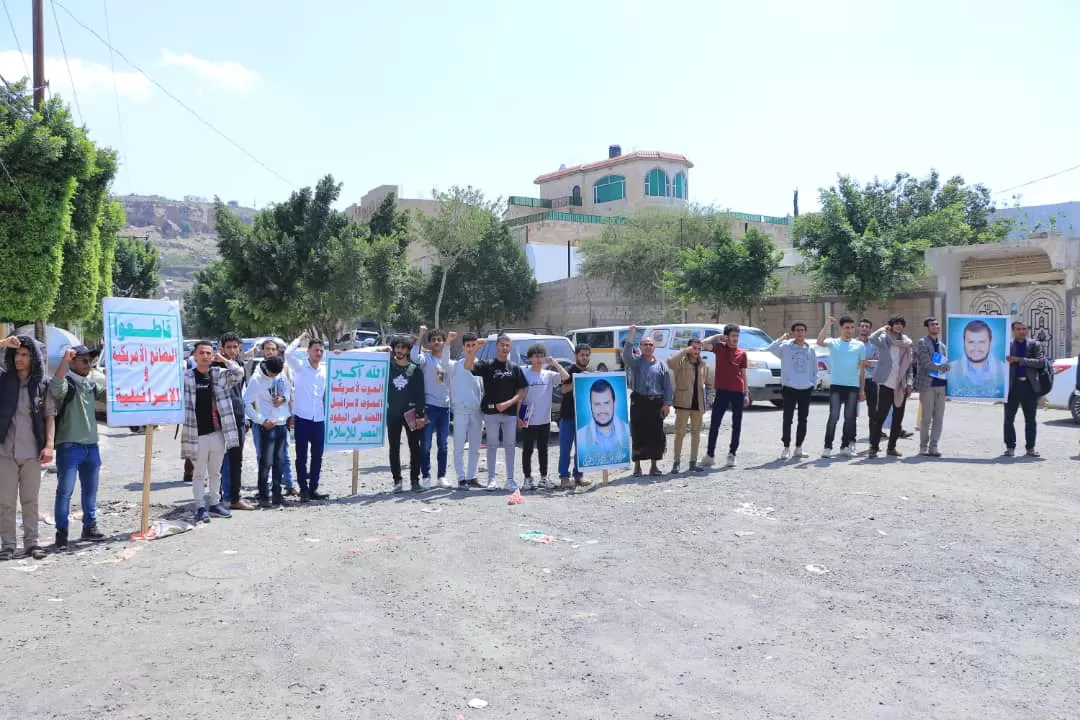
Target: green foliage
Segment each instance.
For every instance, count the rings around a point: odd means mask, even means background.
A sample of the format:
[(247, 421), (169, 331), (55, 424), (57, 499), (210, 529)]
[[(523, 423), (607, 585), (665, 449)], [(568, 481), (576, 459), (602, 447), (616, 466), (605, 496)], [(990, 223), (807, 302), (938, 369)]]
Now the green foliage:
[(94, 152), (94, 167), (89, 177), (79, 183), (73, 202), (71, 221), (73, 232), (68, 236), (64, 249), (61, 284), (52, 316), (54, 322), (68, 323), (93, 319), (97, 313), (96, 305), (101, 293), (101, 232), (102, 211), (106, 204), (108, 190), (116, 174), (118, 165), (115, 151), (102, 148)]
[(448, 279), (461, 259), (476, 248), (490, 225), (490, 219), (495, 216), (500, 202), (487, 201), (482, 192), (469, 186), (465, 188), (454, 186), (447, 192), (433, 191), (433, 195), (440, 203), (439, 211), (435, 216), (417, 215), (421, 238), (436, 254), (441, 271), (434, 311), (434, 322), (436, 327), (440, 326), (441, 309)]
[[(528, 314), (537, 291), (537, 284), (523, 249), (500, 220), (492, 216), (477, 246), (462, 257), (454, 272), (454, 280), (446, 288), (444, 299), (447, 321), (463, 322), (477, 332), (487, 325), (503, 326)], [(429, 295), (436, 295), (438, 279), (442, 278), (441, 267), (433, 271)]]
[(8, 320), (50, 317), (60, 288), (64, 249), (72, 240), (72, 204), (79, 182), (90, 177), (94, 164), (94, 148), (83, 130), (73, 123), (69, 112), (59, 99), (54, 98), (46, 102), (38, 113), (33, 112), (24, 82), (0, 91), (0, 157), (11, 176), (4, 175), (0, 180), (0, 307)]
[(403, 295), (403, 282), (406, 266), (404, 255), (395, 235), (373, 237), (369, 243), (364, 263), (366, 275), (366, 314), (379, 323), (380, 331), (385, 332)]
[(604, 225), (600, 235), (583, 238), (579, 246), (582, 274), (589, 278), (607, 281), (621, 293), (634, 300), (653, 302), (669, 288), (668, 278), (681, 267), (679, 250), (708, 245), (719, 228), (727, 229), (731, 219), (727, 213), (706, 207), (695, 206), (687, 210), (646, 210), (632, 213), (622, 225)]
[(233, 308), (241, 300), (231, 282), (228, 264), (222, 260), (216, 260), (196, 273), (194, 286), (185, 293), (183, 308), (183, 321), (185, 334), (189, 337), (218, 337), (226, 331), (235, 330), (245, 335), (261, 333), (254, 324), (245, 325), (234, 320)]
[(84, 334), (89, 338), (102, 339), (103, 299), (113, 293), (113, 271), (119, 232), (125, 226), (125, 214), (121, 203), (113, 201), (106, 201), (99, 215), (98, 235), (100, 240), (98, 296), (94, 304), (94, 313), (83, 322)]
[(147, 239), (128, 237), (118, 237), (116, 242), (112, 274), (112, 295), (116, 297), (139, 298), (153, 298), (161, 284), (160, 268), (161, 262), (158, 249)]
[(685, 303), (699, 302), (711, 308), (718, 320), (723, 308), (738, 309), (749, 313), (762, 299), (775, 292), (779, 282), (774, 274), (784, 254), (777, 250), (768, 236), (752, 227), (740, 238), (734, 239), (728, 227), (717, 227), (709, 244), (680, 249), (677, 254), (676, 268), (667, 277), (667, 286)]
[(795, 245), (805, 257), (804, 268), (812, 276), (817, 292), (841, 296), (852, 310), (861, 310), (872, 304), (885, 305), (896, 295), (915, 289), (925, 272), (924, 251), (930, 247), (989, 243), (1002, 241), (1012, 228), (1012, 221), (994, 218), (989, 190), (982, 185), (966, 186), (962, 177), (953, 177), (942, 186), (935, 170), (921, 180), (899, 172), (892, 181), (876, 180), (860, 188), (849, 176), (839, 176), (837, 185), (820, 192), (821, 211), (797, 217), (794, 228)]
[(410, 241), (410, 218), (407, 212), (398, 210), (395, 192), (391, 192), (383, 200), (368, 222), (369, 237), (372, 239), (380, 237), (388, 237), (392, 236), (396, 238), (401, 252), (405, 252)]
[(314, 190), (306, 188), (292, 194), (287, 201), (256, 213), (251, 226), (247, 226), (219, 200), (214, 200), (220, 254), (225, 263), (230, 292), (235, 293), (230, 307), (232, 320), (237, 326), (250, 320), (266, 332), (273, 330), (287, 334), (306, 327), (325, 337), (336, 336), (362, 314), (364, 306), (364, 264), (367, 242), (367, 229), (331, 207), (340, 195), (341, 187), (328, 175), (319, 181)]

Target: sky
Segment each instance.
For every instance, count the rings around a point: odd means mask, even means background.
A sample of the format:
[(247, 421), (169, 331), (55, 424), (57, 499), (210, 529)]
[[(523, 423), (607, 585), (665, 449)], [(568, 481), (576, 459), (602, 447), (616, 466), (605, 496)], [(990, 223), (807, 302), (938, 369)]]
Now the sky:
[[(492, 197), (539, 194), (533, 178), (561, 166), (604, 159), (608, 146), (682, 153), (694, 163), (689, 182), (691, 201), (743, 212), (782, 216), (792, 211), (792, 190), (799, 189), (801, 211), (815, 208), (817, 193), (842, 173), (866, 181), (902, 170), (924, 176), (931, 168), (990, 186), (1000, 205), (1011, 205), (1017, 192), (1023, 205), (1080, 200), (1080, 169), (1013, 191), (1013, 187), (1080, 164), (1076, 130), (1080, 98), (1073, 75), (1080, 64), (1080, 4), (1074, 0), (841, 0), (645, 1), (633, 0), (550, 0), (544, 3), (330, 0), (304, 4), (277, 0), (52, 0), (45, 2), (46, 74), (52, 92), (74, 102), (93, 140), (121, 151), (123, 165), (113, 189), (118, 194), (201, 195), (262, 207), (330, 173), (343, 184), (342, 208), (380, 184), (399, 185), (405, 197), (430, 197), (432, 189), (471, 184)], [(31, 0), (6, 0), (17, 35), (0, 16), (0, 72), (9, 81), (27, 74), (14, 37), (26, 53), (31, 52)], [(151, 82), (72, 19), (65, 8), (156, 81)], [(172, 94), (217, 129), (209, 127), (168, 96)]]

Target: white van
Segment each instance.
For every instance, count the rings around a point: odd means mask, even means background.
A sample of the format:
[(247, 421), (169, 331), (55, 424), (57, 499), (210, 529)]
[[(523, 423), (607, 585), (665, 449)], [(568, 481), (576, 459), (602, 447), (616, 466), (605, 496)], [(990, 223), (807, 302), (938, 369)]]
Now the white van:
[[(740, 326), (739, 345), (747, 354), (747, 376), (751, 403), (768, 401), (777, 407), (782, 407), (781, 374), (781, 364), (779, 358), (766, 350), (773, 340), (766, 332), (754, 327)], [(654, 325), (647, 327), (643, 335), (651, 337), (655, 344), (655, 356), (665, 361), (687, 345), (691, 338), (701, 339), (723, 333), (724, 323), (716, 324), (676, 324)], [(703, 349), (702, 356), (711, 368), (715, 369), (715, 358), (710, 349)]]
[[(600, 372), (617, 371), (625, 369), (621, 358), (621, 351), (630, 326), (624, 325), (581, 329), (570, 331), (566, 336), (575, 347), (582, 342), (590, 345), (591, 351), (589, 370)], [(644, 329), (638, 329), (635, 341), (641, 338)]]

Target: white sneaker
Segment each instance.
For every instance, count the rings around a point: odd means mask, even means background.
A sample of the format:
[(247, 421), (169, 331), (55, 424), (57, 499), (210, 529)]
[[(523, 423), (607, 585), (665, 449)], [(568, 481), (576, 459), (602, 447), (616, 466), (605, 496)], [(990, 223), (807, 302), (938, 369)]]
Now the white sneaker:
[(849, 446), (841, 448), (841, 454), (848, 458), (854, 457), (854, 450)]
[(703, 467), (710, 467), (714, 465), (714, 456), (706, 454), (702, 460), (700, 464)]
[(828, 448), (827, 448), (823, 450), (821, 457), (824, 458), (831, 458), (833, 454), (833, 450)]
[(512, 493), (518, 491), (519, 487), (516, 482), (512, 479), (508, 479), (505, 486), (505, 490)]
[(484, 486), (484, 490), (489, 492), (493, 492), (499, 489), (494, 479), (495, 478), (490, 478), (488, 483)]
[(728, 454), (726, 462), (726, 467), (736, 467), (736, 456), (733, 454)]
[(792, 457), (805, 459), (810, 457), (809, 453), (803, 450), (802, 446), (797, 446)]
[(393, 493), (403, 493), (403, 485), (400, 481), (394, 483), (393, 488)]
[(451, 489), (455, 487), (453, 483), (445, 477), (440, 477), (437, 481), (437, 487), (445, 489)]
[(551, 489), (551, 484), (547, 476), (542, 476), (540, 480), (539, 487), (542, 489)]
[(780, 455), (780, 460), (787, 460), (791, 457), (790, 451), (788, 447), (784, 447)]
[(536, 488), (534, 481), (532, 477), (526, 477), (524, 480), (524, 484), (523, 489), (526, 491), (534, 491)]

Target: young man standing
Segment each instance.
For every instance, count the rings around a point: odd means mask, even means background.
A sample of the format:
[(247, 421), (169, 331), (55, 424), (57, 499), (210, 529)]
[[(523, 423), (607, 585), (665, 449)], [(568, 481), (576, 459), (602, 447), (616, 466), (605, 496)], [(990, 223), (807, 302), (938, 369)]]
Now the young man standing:
[(883, 424), (891, 411), (893, 415), (888, 440), (887, 454), (892, 457), (903, 457), (895, 446), (901, 434), (906, 402), (912, 391), (912, 367), (914, 356), (912, 341), (904, 334), (906, 322), (902, 316), (896, 315), (890, 317), (886, 325), (871, 334), (870, 341), (879, 351), (879, 360), (873, 377), (878, 386), (878, 402), (871, 415), (869, 459), (879, 455)]
[(657, 463), (665, 455), (666, 441), (663, 422), (670, 412), (673, 399), (673, 386), (670, 370), (666, 364), (655, 357), (655, 339), (647, 335), (640, 339), (640, 357), (635, 356), (633, 346), (637, 331), (637, 325), (630, 325), (622, 351), (622, 359), (631, 385), (630, 424), (632, 442), (633, 476), (642, 476), (641, 460), (650, 460), (650, 476), (659, 476), (663, 474)]
[[(454, 331), (448, 335), (438, 328), (429, 332), (427, 327), (422, 325), (418, 339), (410, 351), (410, 360), (422, 369), (424, 376), (425, 400), (425, 423), (421, 443), (420, 467), (423, 485), (430, 486), (431, 474), (431, 448), (433, 436), (437, 439), (437, 487), (450, 488), (454, 486), (446, 479), (447, 467), (448, 441), (450, 429), (450, 415), (451, 393), (450, 379), (451, 363), (449, 350), (444, 347), (448, 342), (452, 343), (457, 336)], [(421, 347), (426, 339), (429, 345), (429, 351), (425, 353)]]
[(785, 460), (790, 457), (791, 427), (797, 409), (798, 415), (796, 431), (794, 458), (806, 458), (810, 455), (803, 450), (807, 429), (807, 420), (812, 392), (817, 383), (817, 352), (806, 342), (807, 324), (797, 321), (791, 327), (792, 336), (786, 333), (766, 348), (781, 360), (783, 412), (782, 421), (782, 439), (783, 448), (780, 459)]
[(737, 346), (740, 333), (739, 325), (727, 324), (722, 335), (715, 335), (704, 339), (703, 344), (711, 347), (716, 359), (714, 387), (716, 395), (712, 409), (707, 451), (703, 464), (707, 466), (713, 465), (718, 434), (726, 410), (730, 407), (732, 416), (732, 430), (726, 467), (736, 467), (736, 455), (740, 441), (743, 410), (749, 399), (749, 391), (746, 378), (748, 364), (746, 352)]
[(855, 439), (858, 402), (865, 397), (863, 393), (865, 375), (866, 345), (854, 339), (855, 323), (851, 316), (845, 315), (839, 319), (841, 338), (826, 338), (826, 332), (837, 320), (830, 316), (827, 325), (821, 329), (816, 341), (818, 346), (829, 348), (831, 378), (830, 397), (830, 411), (827, 423), (822, 458), (832, 457), (836, 427), (842, 412), (844, 418), (841, 441), (841, 453), (848, 458), (854, 455), (853, 446)]
[(52, 462), (54, 454), (55, 406), (45, 378), (44, 347), (27, 335), (8, 336), (0, 345), (5, 351), (5, 362), (0, 371), (0, 562), (14, 558), (17, 539), (17, 507), (21, 502), (25, 553), (35, 559), (43, 559), (47, 555), (39, 545), (38, 503), (41, 480), (41, 467)]
[(713, 392), (714, 382), (711, 370), (701, 357), (702, 342), (698, 337), (692, 337), (686, 346), (667, 360), (674, 386), (673, 401), (675, 412), (674, 452), (675, 457), (670, 474), (679, 474), (682, 445), (689, 425), (690, 439), (690, 456), (688, 468), (690, 472), (704, 471), (697, 464), (704, 411), (710, 406), (710, 396)]
[[(558, 427), (560, 445), (559, 466), (560, 489), (565, 490), (573, 489), (574, 485), (586, 486), (592, 484), (578, 470), (575, 448), (576, 426), (575, 402), (573, 392), (573, 374), (587, 372), (591, 355), (591, 347), (585, 343), (579, 343), (575, 349), (575, 363), (568, 370), (568, 379), (562, 383), (559, 429)], [(571, 477), (571, 464), (574, 469)]]
[(412, 343), (411, 336), (397, 335), (390, 340), (393, 358), (390, 368), (387, 396), (387, 429), (389, 436), (389, 459), (394, 484), (393, 491), (398, 494), (403, 491), (400, 454), (401, 447), (400, 438), (404, 428), (409, 451), (409, 464), (411, 491), (420, 493), (425, 489), (421, 483), (421, 438), (427, 423), (425, 401), (425, 378), (423, 370), (409, 359)]
[[(232, 403), (232, 388), (243, 381), (243, 367), (213, 351), (210, 341), (198, 341), (193, 352), (195, 366), (184, 372), (184, 401), (185, 419), (182, 428), (181, 455), (194, 463), (193, 492), (195, 503), (195, 523), (209, 523), (211, 513), (224, 518), (232, 517), (229, 509), (220, 503), (220, 484), (222, 463), (228, 449), (238, 446), (240, 438)], [(207, 508), (206, 495), (208, 479), (211, 507)], [(224, 368), (211, 366), (214, 362), (224, 364)]]
[(1047, 369), (1048, 363), (1043, 345), (1037, 341), (1028, 337), (1028, 328), (1022, 321), (1014, 321), (1011, 326), (1013, 336), (1006, 362), (1012, 375), (1004, 411), (1004, 426), (1005, 456), (1011, 457), (1015, 454), (1016, 444), (1015, 419), (1018, 408), (1022, 409), (1025, 422), (1025, 454), (1029, 457), (1040, 457), (1036, 449), (1037, 430), (1036, 415), (1039, 398), (1049, 390), (1040, 386), (1039, 371)]
[[(239, 436), (239, 443), (236, 447), (228, 449), (222, 465), (222, 503), (228, 498), (230, 510), (251, 511), (254, 507), (241, 498), (242, 483), (243, 449), (245, 443), (246, 429), (243, 395), (244, 379), (240, 382), (231, 388), (230, 395)], [(236, 332), (227, 332), (220, 337), (219, 344), (222, 356), (228, 361), (240, 363), (241, 347), (241, 338)], [(226, 367), (221, 363), (215, 363), (216, 367)]]
[(252, 376), (243, 394), (243, 408), (253, 427), (259, 427), (259, 434), (252, 436), (257, 440), (258, 476), (258, 503), (260, 508), (266, 509), (272, 506), (283, 506), (282, 483), (288, 432), (287, 424), (290, 413), (291, 388), (283, 373), (284, 361), (279, 355), (264, 359), (260, 366)]
[[(523, 452), (524, 490), (531, 491), (537, 489), (532, 474), (532, 451), (535, 446), (538, 452), (541, 488), (549, 489), (548, 470), (548, 448), (551, 422), (552, 398), (555, 385), (560, 380), (565, 383), (570, 377), (565, 368), (552, 357), (545, 358), (546, 348), (538, 343), (527, 350), (527, 355), (530, 365), (522, 370), (527, 382), (527, 391), (519, 413), (517, 426), (522, 432)], [(558, 369), (551, 371), (550, 366)]]
[[(289, 450), (289, 427), (286, 428), (282, 465), (282, 477), (284, 485), (284, 495), (295, 496), (299, 494), (294, 477), (294, 470), (291, 462)], [(282, 356), (283, 344), (273, 339), (268, 338), (261, 344), (263, 360), (253, 360), (253, 365), (248, 376), (252, 378), (261, 372), (264, 360), (274, 357), (280, 357), (285, 360)], [(257, 465), (261, 464), (261, 427), (257, 424), (253, 423), (251, 427), (253, 441), (255, 448)], [(292, 407), (293, 403), (291, 389), (293, 385), (290, 367), (285, 363), (282, 376), (290, 388), (288, 408), (290, 418), (292, 414)]]
[[(295, 431), (296, 455), (296, 476), (300, 489), (300, 501), (304, 503), (314, 500), (326, 500), (330, 495), (318, 492), (324, 448), (325, 416), (325, 396), (327, 384), (326, 365), (322, 362), (324, 347), (322, 339), (312, 338), (305, 331), (286, 348), (286, 360), (293, 375), (294, 387), (293, 416), (292, 420)], [(307, 358), (304, 362), (294, 356), (294, 352), (307, 339)], [(308, 462), (310, 452), (310, 468)]]
[(512, 343), (508, 335), (498, 335), (496, 342), (496, 358), (486, 361), (477, 361), (475, 357), (476, 347), (471, 354), (467, 352), (464, 359), (464, 368), (482, 379), (484, 388), (482, 405), (487, 439), (487, 468), (489, 480), (486, 490), (496, 490), (495, 471), (498, 447), (503, 447), (507, 478), (506, 489), (512, 492), (518, 489), (514, 477), (514, 459), (517, 419), (517, 408), (526, 393), (527, 382), (520, 366), (509, 359)]
[(54, 404), (58, 407), (55, 436), (58, 484), (55, 497), (56, 549), (64, 549), (68, 544), (70, 502), (78, 475), (81, 491), (82, 525), (81, 540), (98, 541), (105, 539), (96, 524), (96, 503), (101, 462), (99, 449), (95, 402), (106, 398), (105, 377), (92, 369), (92, 363), (97, 354), (82, 345), (66, 350), (49, 385)]
[[(945, 343), (940, 340), (940, 323), (936, 317), (927, 317), (923, 324), (927, 334), (920, 340), (917, 346), (916, 362), (915, 391), (919, 393), (919, 404), (921, 420), (919, 424), (920, 438), (920, 454), (940, 458), (939, 444), (946, 401), (946, 381), (944, 377), (931, 376), (931, 372), (941, 374), (948, 372), (950, 367)], [(942, 362), (934, 361), (936, 355)]]
[[(481, 411), (483, 395), (483, 382), (470, 371), (465, 369), (463, 360), (451, 361), (450, 378), (451, 391), (450, 395), (454, 419), (453, 427), (454, 441), (454, 464), (460, 490), (479, 489), (483, 487), (476, 478), (480, 447), (482, 443), (483, 427), (483, 415)], [(474, 354), (483, 343), (475, 333), (467, 332), (461, 337), (466, 355)], [(467, 465), (465, 459), (465, 448), (467, 444), (469, 449)]]

